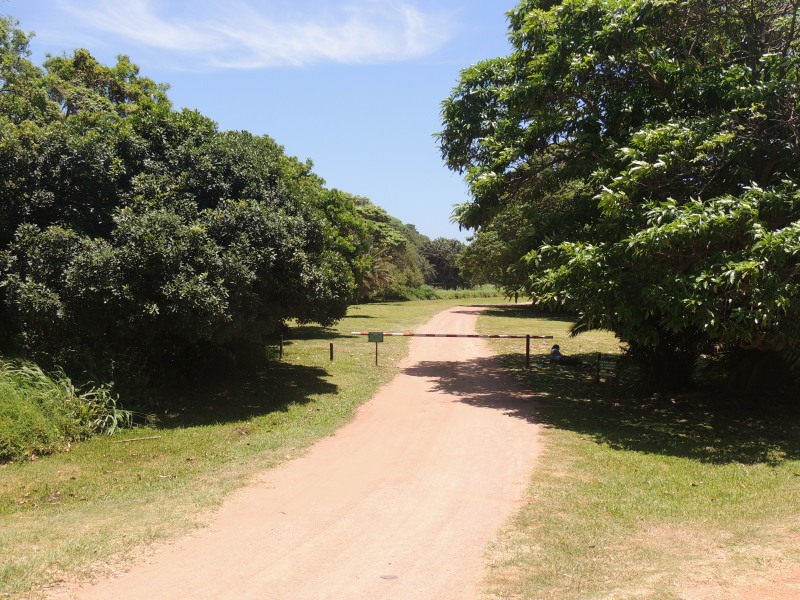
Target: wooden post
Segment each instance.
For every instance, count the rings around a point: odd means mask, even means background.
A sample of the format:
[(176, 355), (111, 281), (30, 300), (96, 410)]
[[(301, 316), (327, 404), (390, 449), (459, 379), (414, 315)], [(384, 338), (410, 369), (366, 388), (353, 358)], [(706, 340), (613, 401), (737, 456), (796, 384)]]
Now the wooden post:
[(530, 368), (530, 347), (531, 337), (529, 333), (527, 336), (526, 334), (526, 355), (525, 368), (529, 370)]
[(602, 354), (598, 352), (597, 357), (597, 367), (596, 378), (596, 382), (599, 383), (601, 379), (601, 360)]
[(376, 341), (375, 346), (375, 365), (377, 368), (378, 364), (378, 344)]
[(334, 345), (332, 341), (330, 344), (330, 361), (332, 362), (334, 359)]

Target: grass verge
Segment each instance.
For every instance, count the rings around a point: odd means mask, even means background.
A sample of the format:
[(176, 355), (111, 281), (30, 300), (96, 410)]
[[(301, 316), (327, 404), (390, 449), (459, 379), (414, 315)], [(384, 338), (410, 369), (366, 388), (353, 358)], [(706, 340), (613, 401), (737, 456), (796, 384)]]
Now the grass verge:
[[(492, 598), (581, 599), (614, 598), (687, 599), (689, 590), (701, 597), (736, 597), (734, 592), (746, 582), (766, 581), (800, 560), (800, 415), (793, 408), (735, 406), (723, 399), (697, 395), (642, 397), (623, 388), (597, 386), (590, 372), (547, 364), (544, 344), (538, 345), (532, 370), (522, 371), (519, 353), (508, 341), (492, 340), (495, 349), (505, 357), (506, 364), (534, 392), (546, 447), (531, 481), (526, 506), (517, 514), (490, 551), (490, 568), (485, 587)], [(612, 353), (619, 348), (612, 336), (599, 332), (568, 338), (568, 320), (530, 318), (514, 307), (491, 309), (478, 321), (481, 331), (535, 331), (556, 336), (563, 352), (590, 359), (596, 351)]]
[[(44, 588), (69, 579), (89, 579), (109, 572), (143, 546), (173, 536), (205, 523), (212, 510), (232, 491), (248, 482), (253, 474), (303, 453), (315, 440), (330, 434), (353, 417), (357, 408), (398, 372), (397, 364), (407, 351), (407, 338), (388, 338), (380, 347), (379, 368), (374, 365), (375, 347), (364, 338), (351, 336), (350, 331), (410, 331), (441, 310), (464, 302), (458, 299), (377, 304), (354, 306), (336, 328), (295, 327), (286, 338), (283, 361), (272, 360), (257, 373), (237, 378), (199, 381), (193, 386), (164, 391), (166, 409), (161, 413), (158, 425), (96, 438), (71, 446), (71, 451), (20, 464), (0, 464), (0, 597), (37, 596)], [(334, 362), (329, 357), (330, 343), (334, 343)], [(274, 358), (275, 347), (267, 351)]]

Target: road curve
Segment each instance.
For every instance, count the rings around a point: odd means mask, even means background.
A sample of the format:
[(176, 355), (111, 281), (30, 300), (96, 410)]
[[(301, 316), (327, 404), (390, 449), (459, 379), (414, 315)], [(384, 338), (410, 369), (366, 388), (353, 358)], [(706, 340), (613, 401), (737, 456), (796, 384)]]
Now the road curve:
[[(414, 338), (400, 374), (360, 409), (354, 421), (329, 438), (321, 440), (306, 455), (267, 472), (227, 501), (206, 528), (160, 548), (125, 574), (70, 593), (70, 598), (125, 600), (195, 599), (310, 600), (469, 600), (479, 598), (485, 548), (509, 514), (519, 505), (538, 451), (538, 431), (529, 397), (499, 369), (482, 339)], [(438, 314), (420, 332), (473, 333), (479, 308), (458, 307)]]

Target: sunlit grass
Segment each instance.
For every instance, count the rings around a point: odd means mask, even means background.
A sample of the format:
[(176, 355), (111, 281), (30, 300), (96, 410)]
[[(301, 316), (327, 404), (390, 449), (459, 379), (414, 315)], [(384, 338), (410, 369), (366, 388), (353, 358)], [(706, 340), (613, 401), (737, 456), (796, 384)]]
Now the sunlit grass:
[(496, 286), (489, 284), (467, 289), (448, 290), (442, 289), (436, 289), (436, 295), (441, 299), (468, 299), (477, 298), (481, 299), (488, 298), (504, 298), (504, 295)]
[[(491, 549), (487, 588), (495, 598), (680, 598), (694, 587), (708, 585), (718, 592), (745, 580), (800, 561), (800, 510), (800, 421), (796, 410), (736, 407), (698, 394), (687, 396), (643, 396), (627, 388), (624, 381), (617, 386), (597, 385), (590, 371), (553, 365), (546, 361), (544, 341), (530, 371), (522, 370), (520, 350), (507, 341), (491, 341), (516, 376), (534, 391), (538, 417), (543, 426), (544, 449), (529, 487), (527, 502)], [(619, 347), (611, 335), (600, 332), (569, 338), (567, 320), (540, 318), (507, 308), (490, 311), (478, 321), (481, 331), (521, 331), (554, 335), (564, 352), (588, 360), (597, 352), (613, 353)]]

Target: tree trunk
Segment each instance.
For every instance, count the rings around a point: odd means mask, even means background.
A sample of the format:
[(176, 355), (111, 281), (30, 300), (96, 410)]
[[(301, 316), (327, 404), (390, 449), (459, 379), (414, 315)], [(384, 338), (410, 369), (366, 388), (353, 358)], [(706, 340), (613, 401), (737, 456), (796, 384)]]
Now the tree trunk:
[(731, 392), (753, 394), (773, 392), (789, 386), (791, 382), (791, 372), (789, 366), (783, 358), (776, 353), (771, 352), (748, 350), (741, 350), (734, 354), (729, 364), (728, 379), (728, 388)]
[(668, 339), (662, 341), (657, 347), (631, 347), (631, 355), (633, 360), (642, 366), (645, 377), (645, 385), (651, 389), (661, 391), (681, 391), (691, 387), (693, 383), (692, 379), (700, 353), (694, 341)]

